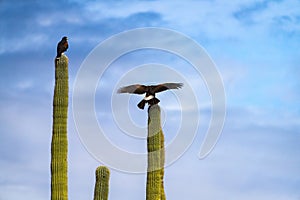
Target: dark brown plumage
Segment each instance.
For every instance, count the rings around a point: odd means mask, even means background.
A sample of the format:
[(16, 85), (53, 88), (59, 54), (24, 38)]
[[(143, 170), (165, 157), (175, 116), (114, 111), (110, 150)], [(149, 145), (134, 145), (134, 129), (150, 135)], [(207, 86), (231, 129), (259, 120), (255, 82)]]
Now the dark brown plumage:
[(62, 53), (66, 51), (67, 51), (68, 47), (68, 39), (65, 35), (57, 45), (57, 54), (56, 59), (59, 59), (60, 58)]
[(149, 85), (149, 86), (137, 84), (133, 85), (131, 85), (119, 88), (118, 93), (127, 93), (138, 94), (142, 94), (146, 93), (146, 94), (143, 100), (138, 103), (140, 104), (136, 105), (141, 109), (144, 109), (146, 103), (150, 104), (148, 105), (150, 106), (156, 104), (157, 104), (161, 101), (155, 97), (155, 93), (161, 92), (170, 89), (178, 89), (182, 87), (184, 85), (181, 83), (162, 83), (164, 84), (154, 85)]

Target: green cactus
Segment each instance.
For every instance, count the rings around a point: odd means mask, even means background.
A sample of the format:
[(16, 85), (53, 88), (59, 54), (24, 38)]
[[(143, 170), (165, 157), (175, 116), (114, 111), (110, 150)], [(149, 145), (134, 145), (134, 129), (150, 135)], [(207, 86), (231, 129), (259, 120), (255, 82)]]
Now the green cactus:
[(68, 200), (68, 168), (67, 157), (68, 151), (67, 128), (68, 99), (68, 58), (63, 54), (59, 59), (55, 60), (55, 83), (53, 105), (53, 123), (52, 132), (51, 155), (51, 200)]
[(101, 166), (96, 169), (96, 181), (94, 191), (94, 200), (107, 200), (108, 198), (109, 188), (109, 184), (110, 172), (108, 168), (104, 166)]
[(148, 135), (147, 139), (148, 159), (147, 181), (146, 194), (146, 200), (166, 200), (164, 189), (164, 181), (163, 183), (164, 175), (165, 149), (164, 146), (164, 137), (161, 126), (160, 111), (160, 107), (156, 104), (149, 107), (148, 112)]

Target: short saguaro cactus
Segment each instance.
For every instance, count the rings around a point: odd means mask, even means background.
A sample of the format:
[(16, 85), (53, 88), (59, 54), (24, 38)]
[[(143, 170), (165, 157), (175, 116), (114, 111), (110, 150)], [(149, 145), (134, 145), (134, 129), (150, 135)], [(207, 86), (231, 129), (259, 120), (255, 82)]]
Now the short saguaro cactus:
[(109, 184), (110, 172), (108, 168), (104, 166), (101, 166), (96, 169), (96, 181), (94, 191), (94, 200), (108, 200), (109, 186)]

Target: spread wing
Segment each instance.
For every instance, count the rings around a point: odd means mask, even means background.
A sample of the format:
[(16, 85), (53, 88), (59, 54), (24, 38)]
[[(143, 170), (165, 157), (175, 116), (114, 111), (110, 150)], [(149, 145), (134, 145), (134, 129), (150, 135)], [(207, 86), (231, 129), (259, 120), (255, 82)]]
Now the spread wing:
[(127, 93), (142, 94), (146, 92), (147, 90), (147, 86), (138, 84), (134, 84), (136, 85), (131, 85), (119, 88), (117, 92), (120, 93)]
[(156, 86), (154, 86), (153, 91), (155, 93), (161, 92), (169, 89), (179, 89), (184, 85), (181, 83), (162, 83), (164, 84), (160, 84)]

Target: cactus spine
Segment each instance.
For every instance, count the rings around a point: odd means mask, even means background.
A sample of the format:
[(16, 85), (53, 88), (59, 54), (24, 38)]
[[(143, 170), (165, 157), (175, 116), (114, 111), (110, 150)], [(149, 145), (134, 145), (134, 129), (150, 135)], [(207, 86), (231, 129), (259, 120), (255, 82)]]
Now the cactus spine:
[(109, 187), (109, 183), (110, 173), (108, 168), (104, 166), (101, 166), (96, 169), (96, 181), (94, 191), (94, 200), (106, 200), (108, 199)]
[(64, 55), (62, 55), (59, 60), (55, 60), (55, 83), (53, 105), (53, 123), (52, 132), (51, 155), (51, 200), (68, 200), (68, 177), (67, 173), (68, 169), (67, 158), (68, 149), (67, 130), (67, 124), (68, 102), (68, 58)]
[(161, 126), (160, 111), (160, 107), (156, 104), (149, 107), (148, 112), (148, 135), (147, 139), (148, 161), (147, 179), (146, 196), (146, 200), (166, 200), (164, 189), (164, 181), (163, 183), (164, 175), (165, 149), (164, 146), (164, 137)]

